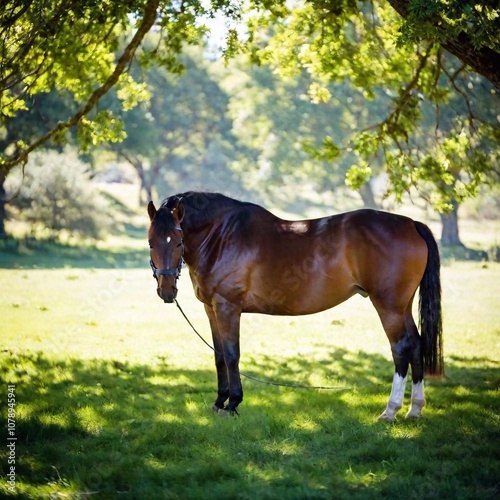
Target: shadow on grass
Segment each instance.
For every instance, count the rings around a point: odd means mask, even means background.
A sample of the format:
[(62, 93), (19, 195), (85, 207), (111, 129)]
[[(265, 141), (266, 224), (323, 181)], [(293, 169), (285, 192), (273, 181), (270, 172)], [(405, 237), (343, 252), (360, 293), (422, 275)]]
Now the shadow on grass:
[(149, 258), (146, 240), (143, 233), (144, 242), (144, 250), (135, 250), (124, 248), (111, 249), (100, 248), (95, 245), (73, 245), (60, 242), (52, 242), (44, 240), (16, 240), (12, 239), (0, 240), (0, 268), (23, 268), (30, 269), (37, 268), (46, 269), (70, 267), (75, 268), (132, 268), (146, 266)]
[(490, 255), (486, 250), (470, 248), (463, 246), (454, 246), (452, 247), (440, 247), (440, 255), (443, 263), (450, 263), (456, 261), (474, 261), (478, 262), (497, 261), (499, 260), (495, 253), (494, 249), (490, 250)]
[[(150, 366), (111, 361), (70, 359), (52, 360), (39, 353), (1, 353), (0, 378), (16, 387), (17, 494), (23, 498), (57, 495), (74, 498), (354, 498), (494, 498), (499, 492), (499, 420), (498, 373), (488, 360), (476, 360), (474, 368), (458, 360), (449, 367), (450, 378), (443, 382), (430, 382), (427, 418), (419, 421), (399, 420), (395, 425), (375, 422), (389, 394), (392, 365), (380, 356), (338, 350), (313, 363), (303, 358), (280, 360), (263, 357), (244, 363), (247, 371), (259, 377), (294, 383), (304, 375), (321, 371), (327, 379), (339, 380), (349, 388), (338, 392), (285, 389), (246, 381), (240, 418), (221, 419), (211, 412), (215, 383), (215, 371), (183, 369), (169, 366), (162, 357)], [(2, 459), (2, 474), (6, 475), (6, 460)], [(4, 411), (1, 424), (6, 428)]]

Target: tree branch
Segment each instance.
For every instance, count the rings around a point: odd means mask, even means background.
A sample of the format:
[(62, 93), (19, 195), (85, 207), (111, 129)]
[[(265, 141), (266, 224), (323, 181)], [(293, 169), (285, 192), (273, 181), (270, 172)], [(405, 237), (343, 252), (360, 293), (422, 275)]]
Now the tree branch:
[[(441, 46), (475, 71), (489, 80), (495, 87), (500, 89), (500, 52), (485, 46), (481, 47), (477, 47), (473, 42), (472, 37), (463, 31), (454, 38), (448, 38), (440, 42)], [(409, 6), (413, 0), (389, 0), (390, 5), (406, 20), (409, 16)], [(428, 20), (428, 24), (431, 24), (437, 30), (442, 31), (444, 35), (443, 26), (438, 25), (439, 18)]]
[(0, 163), (0, 168), (6, 173), (16, 165), (27, 160), (28, 155), (34, 150), (61, 132), (74, 126), (97, 105), (100, 99), (118, 82), (119, 78), (126, 68), (129, 62), (133, 57), (138, 47), (155, 22), (158, 8), (160, 0), (148, 0), (144, 9), (144, 14), (139, 28), (119, 59), (113, 72), (102, 86), (96, 89), (92, 94), (84, 106), (68, 120), (61, 122), (54, 128), (14, 156), (13, 158)]
[[(401, 90), (399, 96), (395, 101), (395, 106), (382, 121), (378, 122), (363, 129), (362, 132), (379, 129), (379, 136), (383, 136), (385, 132), (381, 132), (382, 128), (389, 128), (393, 124), (397, 124), (400, 116), (412, 93), (412, 92), (417, 85), (421, 74), (426, 65), (429, 58), (432, 52), (433, 44), (429, 44), (426, 51), (423, 55), (420, 55), (419, 63), (410, 82)], [(395, 137), (392, 139), (396, 141)]]

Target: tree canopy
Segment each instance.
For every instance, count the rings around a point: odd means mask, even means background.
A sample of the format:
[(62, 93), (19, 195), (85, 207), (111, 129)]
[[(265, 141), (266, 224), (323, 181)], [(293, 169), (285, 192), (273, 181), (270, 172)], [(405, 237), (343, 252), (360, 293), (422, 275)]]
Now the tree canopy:
[(115, 85), (124, 109), (128, 109), (148, 97), (143, 84), (133, 81), (128, 72), (137, 49), (148, 32), (154, 30), (158, 35), (157, 45), (141, 53), (141, 64), (160, 64), (172, 71), (178, 71), (177, 55), (185, 44), (197, 42), (207, 30), (199, 19), (220, 9), (231, 14), (224, 1), (213, 3), (207, 10), (197, 0), (184, 0), (172, 3), (162, 0), (121, 1), (111, 0), (32, 0), (23, 2), (11, 1), (4, 2), (0, 15), (0, 129), (8, 129), (21, 111), (29, 110), (34, 96), (54, 90), (68, 93), (74, 102), (71, 112), (61, 115), (57, 124), (43, 133), (21, 138), (7, 145), (0, 157), (0, 168), (4, 174), (15, 165), (26, 160), (28, 154), (50, 140), (60, 140), (67, 130), (78, 127), (83, 146), (89, 146), (103, 141), (124, 139), (122, 125), (108, 109), (98, 109), (99, 100)]
[[(349, 136), (333, 128), (304, 138), (287, 133), (285, 142), (306, 147), (295, 157), (286, 146), (277, 152), (284, 161), (288, 156), (291, 165), (305, 153), (329, 163), (349, 154), (355, 159), (345, 171), (346, 181), (354, 188), (362, 188), (383, 166), (391, 183), (389, 190), (399, 198), (414, 185), (438, 208), (444, 209), (477, 192), (480, 185), (496, 180), (499, 173), (500, 10), (496, 2), (467, 0), (363, 0), (313, 0), (298, 3), (254, 0), (250, 2), (180, 0), (176, 2), (164, 0), (117, 1), (113, 0), (30, 0), (4, 2), (0, 18), (0, 234), (2, 230), (5, 178), (14, 165), (25, 162), (30, 152), (49, 142), (64, 143), (71, 129), (85, 149), (103, 142), (133, 140), (122, 119), (125, 110), (156, 100), (162, 107), (161, 98), (151, 97), (144, 72), (160, 64), (171, 74), (180, 73), (183, 64), (178, 57), (185, 45), (197, 43), (207, 33), (206, 20), (220, 14), (229, 27), (225, 53), (228, 58), (243, 50), (253, 63), (269, 65), (280, 77), (296, 76), (301, 87), (307, 80), (308, 88), (299, 92), (319, 107), (350, 89), (374, 106), (376, 121), (368, 121)], [(43, 108), (41, 97), (55, 94), (64, 100), (55, 107)], [(116, 90), (114, 105), (102, 101), (112, 88)], [(294, 100), (289, 116), (303, 107), (300, 100)], [(42, 111), (48, 119), (36, 122), (29, 117)], [(154, 43), (142, 43), (149, 32)], [(258, 112), (258, 100), (251, 105)]]
[[(139, 177), (145, 202), (152, 200), (154, 187), (162, 191), (179, 188), (186, 178), (195, 179), (206, 187), (212, 164), (216, 162), (218, 175), (231, 175), (226, 156), (234, 143), (232, 124), (227, 112), (229, 98), (210, 71), (210, 62), (204, 55), (204, 46), (186, 49), (179, 59), (184, 68), (183, 74), (173, 74), (164, 68), (153, 66), (145, 70), (136, 65), (131, 74), (141, 72), (151, 99), (122, 114), (126, 139), (111, 145), (112, 150), (134, 167)], [(118, 105), (119, 100), (115, 92), (112, 100), (106, 100), (106, 104), (111, 109)]]
[[(221, 12), (227, 19), (239, 18), (241, 7), (259, 13), (250, 20), (250, 33), (254, 35), (263, 22), (278, 26), (276, 37), (283, 42), (289, 54), (272, 56), (286, 66), (291, 54), (300, 55), (311, 70), (321, 72), (331, 78), (340, 78), (350, 73), (354, 83), (370, 91), (375, 83), (390, 89), (400, 86), (400, 103), (413, 100), (412, 91), (427, 91), (446, 70), (436, 55), (442, 49), (449, 51), (478, 73), (484, 75), (495, 87), (500, 88), (500, 10), (494, 0), (478, 3), (473, 0), (452, 0), (446, 3), (436, 0), (390, 0), (389, 5), (378, 0), (357, 1), (351, 0), (334, 1), (315, 0), (302, 4), (259, 1), (249, 4), (220, 0), (202, 4), (194, 0), (184, 0), (172, 3), (164, 0), (121, 1), (109, 0), (32, 0), (23, 2), (5, 1), (0, 16), (0, 127), (30, 105), (30, 96), (56, 89), (70, 92), (76, 101), (72, 114), (62, 116), (55, 127), (38, 136), (20, 139), (1, 155), (0, 162), (4, 171), (23, 160), (32, 150), (74, 126), (81, 127), (82, 135), (90, 143), (123, 137), (119, 123), (108, 110), (100, 110), (89, 116), (105, 93), (114, 85), (120, 86), (124, 108), (130, 107), (147, 96), (142, 86), (126, 75), (136, 50), (146, 34), (153, 29), (161, 34), (158, 45), (143, 55), (143, 61), (154, 61), (173, 69), (178, 67), (176, 57), (183, 44), (198, 40), (206, 30), (202, 20)], [(463, 68), (454, 67), (448, 78), (452, 85)], [(121, 55), (115, 61), (115, 53), (121, 46)], [(229, 36), (230, 42), (235, 40), (233, 29)], [(130, 26), (134, 27), (133, 36), (128, 35)], [(434, 94), (435, 101), (443, 97)]]
[(345, 150), (357, 152), (359, 159), (346, 174), (347, 183), (358, 189), (374, 174), (374, 167), (382, 157), (391, 184), (389, 191), (399, 198), (413, 186), (418, 186), (422, 194), (439, 209), (451, 209), (451, 201), (475, 195), (481, 184), (491, 182), (498, 175), (500, 102), (498, 90), (490, 83), (444, 49), (446, 44), (454, 43), (467, 31), (472, 39), (467, 49), (469, 55), (475, 50), (479, 61), (484, 51), (499, 51), (498, 11), (489, 6), (454, 2), (451, 10), (439, 2), (394, 2), (406, 5), (405, 18), (401, 18), (388, 3), (375, 0), (362, 2), (347, 1), (331, 3), (314, 0), (291, 8), (284, 3), (271, 10), (265, 6), (250, 18), (249, 50), (253, 60), (261, 64), (268, 64), (285, 77), (305, 70), (316, 82), (311, 88), (314, 98), (319, 101), (331, 99), (326, 85), (331, 82), (341, 83), (346, 81), (364, 93), (366, 99), (382, 102), (387, 107), (383, 117), (376, 113), (372, 123), (362, 130), (355, 130), (347, 144), (328, 140), (318, 153), (333, 159)]

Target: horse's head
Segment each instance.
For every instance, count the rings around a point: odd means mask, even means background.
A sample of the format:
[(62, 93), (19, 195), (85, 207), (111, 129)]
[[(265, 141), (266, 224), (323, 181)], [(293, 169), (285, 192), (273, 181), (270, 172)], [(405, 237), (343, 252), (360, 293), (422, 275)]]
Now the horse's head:
[(163, 205), (157, 211), (151, 200), (148, 205), (148, 213), (151, 222), (148, 235), (150, 250), (150, 262), (154, 277), (157, 282), (157, 294), (167, 303), (172, 303), (176, 297), (177, 293), (176, 283), (181, 271), (184, 246), (181, 224), (184, 216), (184, 208), (178, 197), (174, 202)]

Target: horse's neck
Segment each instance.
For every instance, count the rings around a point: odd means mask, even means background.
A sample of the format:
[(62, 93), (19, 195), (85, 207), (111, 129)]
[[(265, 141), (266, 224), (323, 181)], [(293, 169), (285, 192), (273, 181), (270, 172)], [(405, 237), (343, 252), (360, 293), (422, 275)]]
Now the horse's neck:
[[(215, 209), (211, 209), (207, 215), (200, 216), (196, 213), (196, 209), (192, 208), (187, 210), (183, 225), (186, 231), (193, 233), (197, 233), (204, 232), (210, 229), (213, 225), (218, 223), (225, 214), (236, 207), (228, 205), (224, 205)], [(195, 214), (190, 213), (191, 209)]]
[(187, 213), (183, 224), (182, 224), (184, 236), (185, 252), (185, 261), (190, 266), (195, 266), (198, 258), (199, 251), (204, 247), (207, 240), (211, 238), (220, 227), (224, 215), (236, 207), (227, 205), (220, 207), (220, 209), (211, 213), (210, 217), (203, 219), (192, 217)]

